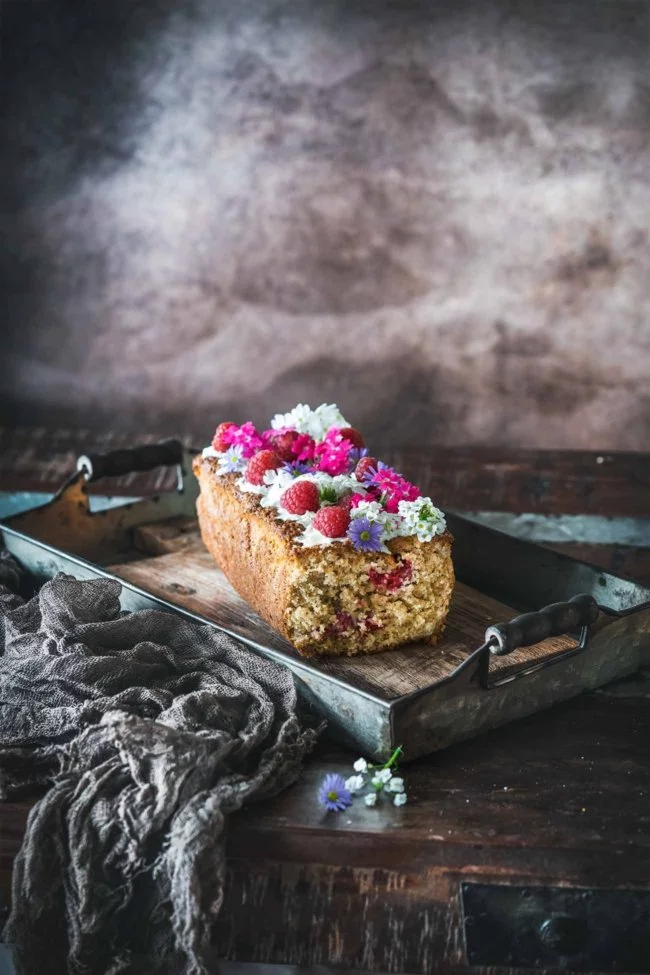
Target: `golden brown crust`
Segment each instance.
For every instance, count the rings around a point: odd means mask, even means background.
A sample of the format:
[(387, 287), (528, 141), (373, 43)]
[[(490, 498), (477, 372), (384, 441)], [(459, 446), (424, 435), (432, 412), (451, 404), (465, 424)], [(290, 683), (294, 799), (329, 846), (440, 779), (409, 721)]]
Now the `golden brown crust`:
[[(390, 553), (362, 553), (350, 545), (304, 547), (292, 541), (303, 529), (295, 523), (278, 520), (273, 509), (262, 508), (256, 494), (240, 492), (235, 485), (237, 475), (216, 475), (217, 461), (197, 456), (193, 467), (202, 489), (197, 506), (203, 542), (233, 586), (248, 603), (305, 656), (377, 652), (410, 640), (428, 638), (433, 642), (442, 632), (455, 578), (450, 555), (452, 538), (448, 531), (424, 544), (413, 537), (398, 537), (387, 542)], [(410, 572), (413, 565), (415, 579), (401, 594), (371, 580), (372, 572), (377, 577), (403, 571)], [(434, 589), (426, 588), (435, 576)]]
[(200, 530), (204, 544), (235, 589), (265, 619), (285, 637), (290, 638), (282, 619), (294, 575), (300, 572), (300, 566), (293, 555), (286, 524), (272, 517), (270, 512), (260, 506), (256, 495), (238, 492), (234, 486), (235, 476), (215, 476), (216, 465), (209, 459), (196, 458), (193, 467), (201, 488), (201, 493), (197, 502)]

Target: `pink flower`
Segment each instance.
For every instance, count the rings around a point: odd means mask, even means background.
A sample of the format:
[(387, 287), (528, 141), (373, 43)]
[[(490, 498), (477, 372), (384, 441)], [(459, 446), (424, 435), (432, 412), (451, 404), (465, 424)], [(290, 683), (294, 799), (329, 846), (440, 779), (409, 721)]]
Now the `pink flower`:
[(369, 481), (369, 485), (378, 492), (384, 506), (388, 512), (397, 513), (400, 500), (412, 501), (420, 497), (420, 491), (416, 486), (409, 482), (390, 467), (379, 462), (375, 471)]
[(317, 458), (317, 469), (333, 476), (347, 472), (349, 467), (349, 455), (352, 445), (349, 440), (343, 437), (337, 428), (331, 428), (326, 435), (325, 439), (315, 447), (315, 454)]
[(356, 508), (360, 502), (368, 500), (368, 497), (359, 493), (355, 493), (351, 496), (350, 505), (351, 508)]
[(292, 444), (292, 448), (294, 455), (298, 461), (309, 462), (314, 460), (316, 444), (315, 440), (310, 436), (306, 434), (299, 434)]
[[(277, 436), (280, 431), (273, 429), (269, 429), (260, 433), (260, 437), (262, 442), (263, 449), (273, 449), (273, 438)], [(284, 428), (281, 432), (285, 432)]]
[(263, 447), (263, 439), (254, 426), (252, 422), (249, 421), (239, 427), (231, 428), (225, 432), (224, 437), (232, 446), (238, 445), (242, 447), (242, 451), (243, 457), (247, 459), (251, 457), (259, 450)]

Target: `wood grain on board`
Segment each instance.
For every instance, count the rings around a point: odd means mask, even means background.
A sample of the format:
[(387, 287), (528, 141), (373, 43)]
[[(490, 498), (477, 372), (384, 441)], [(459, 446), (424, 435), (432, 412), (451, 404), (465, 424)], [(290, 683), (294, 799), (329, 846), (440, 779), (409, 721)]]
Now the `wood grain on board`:
[[(258, 644), (269, 647), (294, 658), (298, 656), (292, 646), (255, 613), (237, 593), (203, 547), (196, 522), (185, 518), (140, 527), (136, 532), (136, 545), (144, 551), (165, 554), (108, 567), (115, 574), (155, 595), (200, 615)], [(371, 655), (309, 659), (308, 665), (388, 701), (432, 685), (449, 676), (471, 653), (484, 643), (486, 629), (490, 624), (508, 621), (518, 614), (515, 610), (461, 583), (457, 583), (444, 635), (436, 646), (421, 641), (398, 649)], [(572, 636), (560, 636), (492, 661), (491, 670), (499, 673), (563, 651), (574, 644)]]

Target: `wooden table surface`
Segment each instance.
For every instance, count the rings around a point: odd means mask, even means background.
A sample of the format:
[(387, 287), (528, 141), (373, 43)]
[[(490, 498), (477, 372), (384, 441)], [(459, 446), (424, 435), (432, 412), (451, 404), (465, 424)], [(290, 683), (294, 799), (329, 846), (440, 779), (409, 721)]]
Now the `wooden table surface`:
[[(350, 774), (354, 755), (324, 741), (308, 762), (301, 781), (277, 799), (245, 811), (232, 819), (229, 834), (229, 871), (226, 903), (215, 932), (220, 954), (233, 959), (399, 972), (484, 971), (467, 963), (459, 892), (461, 881), (539, 886), (650, 889), (650, 683), (639, 678), (577, 699), (404, 767), (409, 800), (405, 807), (379, 806), (371, 810), (358, 802), (344, 814), (325, 814), (316, 801), (317, 785), (327, 770)], [(400, 462), (442, 506), (469, 509), (646, 517), (650, 515), (650, 457), (643, 455), (433, 448), (401, 453)], [(96, 436), (89, 433), (0, 431), (0, 490), (51, 490)], [(12, 858), (20, 844), (30, 801), (0, 804), (0, 901), (8, 899)], [(612, 547), (591, 546), (591, 560), (620, 571), (626, 556), (642, 578), (650, 579), (650, 547), (619, 555)], [(104, 435), (103, 448), (127, 439)], [(118, 488), (128, 494), (135, 487), (131, 481)], [(519, 970), (502, 961), (499, 972)]]

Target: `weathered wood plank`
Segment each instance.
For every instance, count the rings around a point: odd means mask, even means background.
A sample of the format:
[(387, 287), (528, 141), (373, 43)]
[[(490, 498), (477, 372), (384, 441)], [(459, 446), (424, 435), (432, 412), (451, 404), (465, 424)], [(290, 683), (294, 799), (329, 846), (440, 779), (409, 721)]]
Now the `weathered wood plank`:
[[(316, 800), (317, 785), (328, 770), (349, 774), (354, 755), (324, 744), (307, 764), (301, 781), (274, 800), (250, 807), (231, 819), (228, 837), (228, 880), (225, 903), (214, 933), (219, 952), (233, 959), (304, 965), (331, 964), (377, 971), (452, 971), (463, 964), (458, 894), (460, 881), (541, 885), (648, 887), (650, 872), (650, 813), (647, 770), (650, 765), (649, 703), (630, 700), (607, 701), (597, 695), (586, 696), (412, 764), (404, 771), (410, 801), (398, 810), (388, 803), (369, 809), (357, 801), (345, 814), (326, 814)], [(29, 802), (0, 804), (0, 900), (9, 898), (10, 862), (20, 843)]]
[[(375, 453), (398, 466), (442, 507), (459, 510), (477, 510), (648, 516), (647, 496), (650, 492), (650, 454), (511, 449), (492, 447), (444, 447), (428, 445), (400, 450), (373, 445)], [(78, 454), (92, 450), (107, 450), (160, 439), (156, 435), (127, 432), (0, 427), (0, 490), (55, 490), (73, 469)], [(151, 475), (136, 475), (99, 485), (92, 490), (105, 491), (108, 483), (112, 493), (127, 494), (173, 487), (173, 471), (166, 477), (158, 471)], [(190, 446), (191, 439), (181, 433), (169, 431)]]

